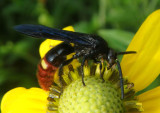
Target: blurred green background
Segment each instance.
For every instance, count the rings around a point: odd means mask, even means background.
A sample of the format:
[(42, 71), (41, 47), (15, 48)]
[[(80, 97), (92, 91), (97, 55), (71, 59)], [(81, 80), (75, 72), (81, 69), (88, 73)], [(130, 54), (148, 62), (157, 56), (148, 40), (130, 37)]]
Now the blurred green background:
[[(31, 38), (20, 34), (13, 30), (13, 26), (20, 24), (40, 24), (55, 28), (61, 29), (66, 26), (73, 25), (76, 31), (79, 32), (92, 33), (100, 35), (108, 41), (110, 47), (111, 47), (118, 51), (125, 51), (129, 43), (136, 32), (142, 23), (149, 14), (154, 11), (160, 7), (160, 0), (0, 0), (0, 100), (5, 92), (13, 88), (18, 87), (24, 87), (29, 88), (34, 86), (38, 87), (36, 76), (37, 65), (40, 60), (39, 53), (39, 45), (43, 40)], [(150, 88), (160, 84), (158, 80), (160, 79), (159, 77), (154, 84), (152, 84)]]

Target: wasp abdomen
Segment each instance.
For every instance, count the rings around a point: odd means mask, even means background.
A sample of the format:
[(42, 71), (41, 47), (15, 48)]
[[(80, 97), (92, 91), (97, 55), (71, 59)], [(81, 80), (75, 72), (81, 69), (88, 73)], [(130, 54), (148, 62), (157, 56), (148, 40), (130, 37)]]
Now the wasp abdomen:
[(38, 66), (37, 76), (39, 84), (41, 87), (42, 88), (45, 90), (49, 90), (49, 87), (52, 85), (55, 73), (58, 68), (58, 67), (52, 65), (45, 61), (45, 59), (42, 59), (39, 65)]
[(49, 88), (52, 84), (54, 80), (54, 77), (55, 73), (58, 69), (61, 63), (62, 63), (66, 60), (66, 56), (73, 52), (73, 48), (70, 44), (62, 43), (53, 48), (49, 51), (47, 53), (43, 59), (41, 60), (39, 65), (38, 66), (37, 76), (39, 84), (44, 90), (49, 90)]

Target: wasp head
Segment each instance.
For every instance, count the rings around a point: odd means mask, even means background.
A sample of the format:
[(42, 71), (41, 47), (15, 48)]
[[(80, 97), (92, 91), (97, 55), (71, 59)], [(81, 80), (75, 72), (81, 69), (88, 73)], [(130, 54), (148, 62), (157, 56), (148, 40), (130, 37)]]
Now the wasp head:
[(109, 70), (116, 62), (117, 56), (120, 55), (131, 54), (135, 54), (136, 52), (137, 51), (132, 51), (120, 52), (116, 52), (112, 49), (109, 48), (109, 50), (107, 56), (107, 60), (109, 64)]
[(113, 67), (111, 66), (115, 64), (115, 60), (117, 59), (117, 54), (113, 49), (109, 49), (107, 57), (107, 60), (109, 64), (109, 68)]

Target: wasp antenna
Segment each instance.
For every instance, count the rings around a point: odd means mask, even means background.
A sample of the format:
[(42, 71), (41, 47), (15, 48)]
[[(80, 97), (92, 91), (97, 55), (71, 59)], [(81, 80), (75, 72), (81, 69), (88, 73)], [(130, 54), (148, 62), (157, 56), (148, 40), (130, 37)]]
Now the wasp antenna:
[(134, 51), (127, 51), (125, 52), (117, 52), (117, 55), (130, 54), (134, 54), (138, 52)]

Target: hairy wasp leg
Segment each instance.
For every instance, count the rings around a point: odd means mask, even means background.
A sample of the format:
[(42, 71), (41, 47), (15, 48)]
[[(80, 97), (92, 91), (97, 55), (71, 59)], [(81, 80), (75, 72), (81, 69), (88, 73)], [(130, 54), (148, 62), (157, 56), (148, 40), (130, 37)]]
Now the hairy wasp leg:
[(71, 58), (71, 59), (64, 61), (59, 67), (59, 73), (58, 73), (60, 84), (62, 88), (60, 89), (63, 89), (62, 77), (63, 73), (63, 66), (64, 66), (70, 63), (74, 58)]
[(102, 80), (103, 83), (105, 81), (103, 77), (102, 70), (102, 62), (101, 61), (99, 63), (100, 65), (99, 69), (100, 67), (100, 76)]
[(102, 80), (103, 83), (105, 81), (103, 77), (102, 70), (102, 62), (100, 61), (96, 61), (98, 60), (94, 59), (94, 62), (101, 65), (100, 66), (99, 68), (100, 70), (100, 76)]
[(86, 58), (87, 57), (83, 57), (82, 63), (81, 64), (81, 68), (82, 80), (83, 86), (86, 86), (84, 80), (84, 72), (83, 68)]
[(117, 58), (116, 60), (117, 66), (118, 68), (120, 81), (121, 93), (121, 99), (124, 99), (124, 92), (123, 81), (123, 77), (121, 68), (120, 63)]

